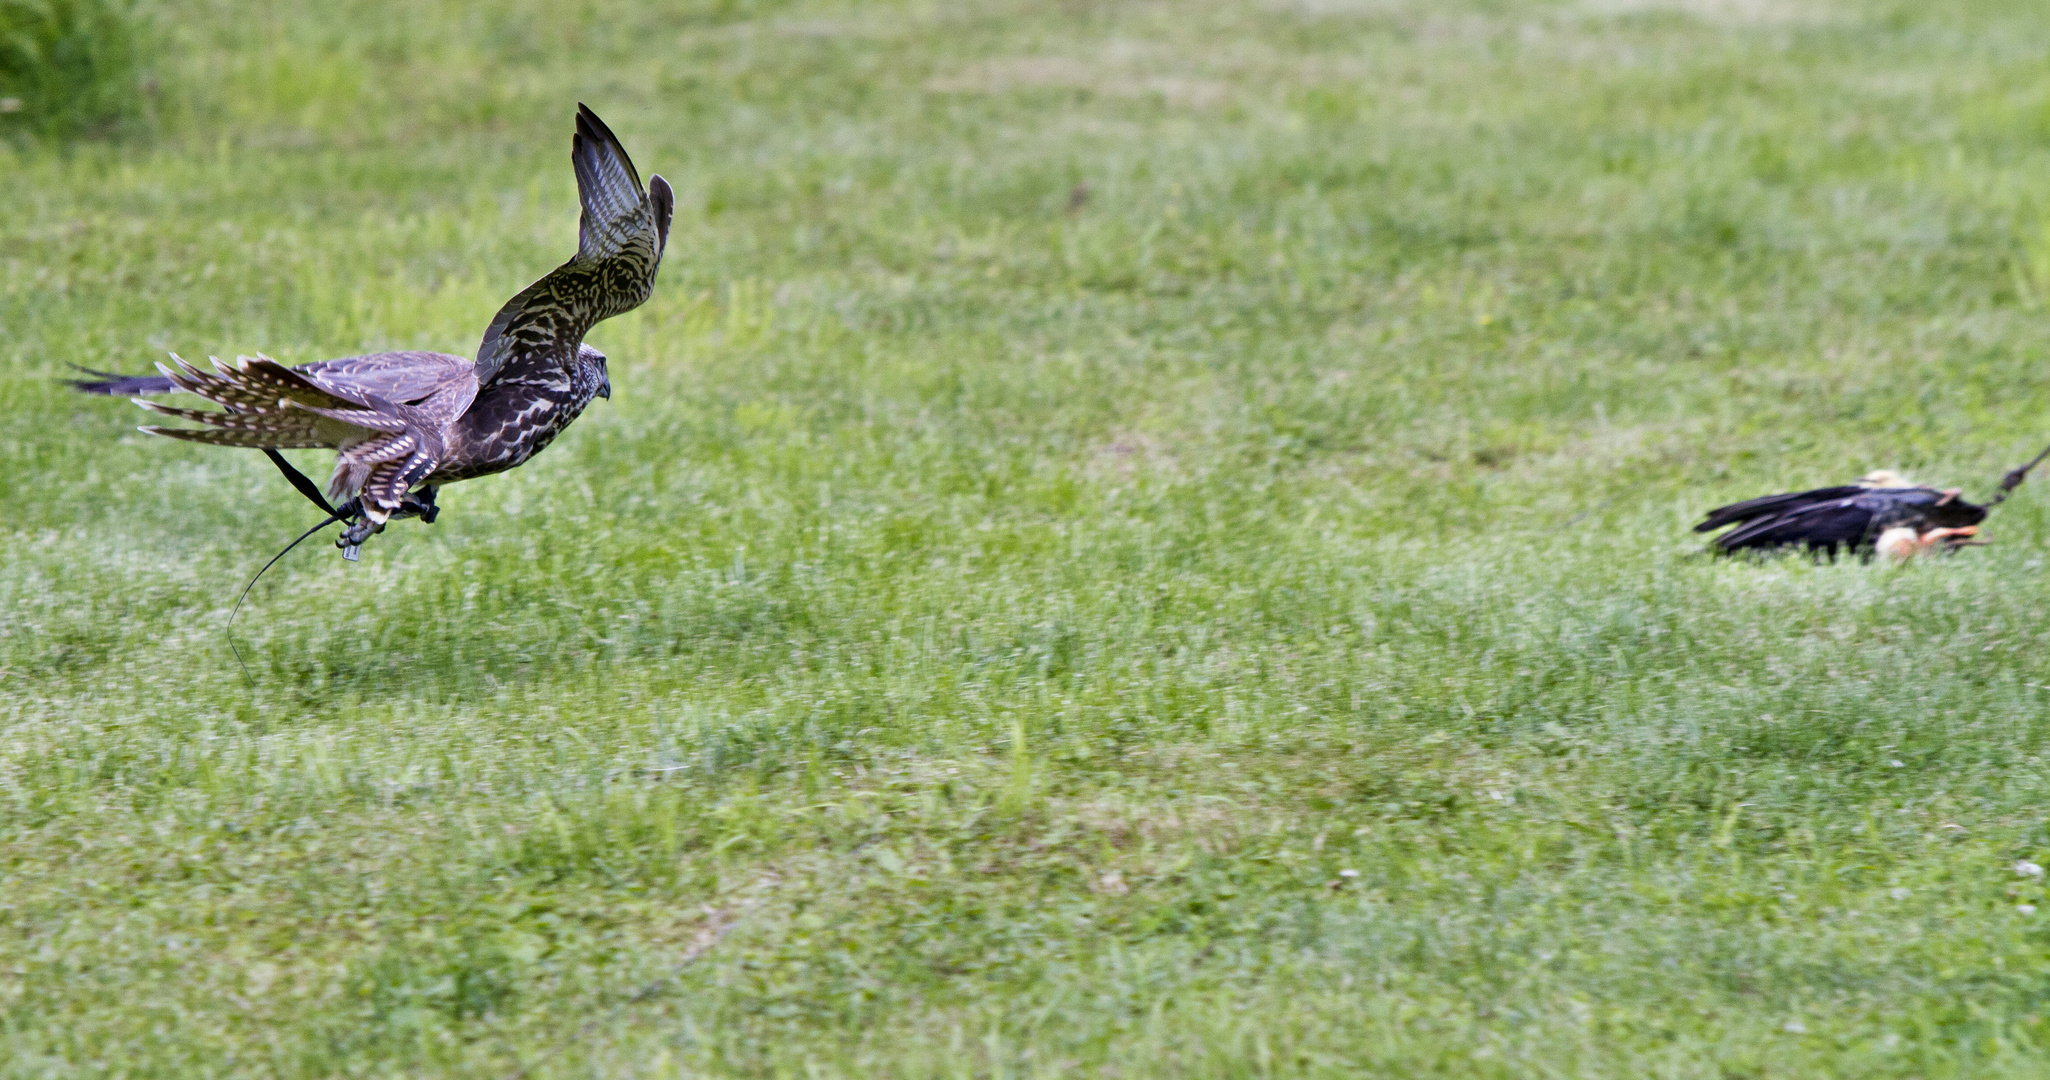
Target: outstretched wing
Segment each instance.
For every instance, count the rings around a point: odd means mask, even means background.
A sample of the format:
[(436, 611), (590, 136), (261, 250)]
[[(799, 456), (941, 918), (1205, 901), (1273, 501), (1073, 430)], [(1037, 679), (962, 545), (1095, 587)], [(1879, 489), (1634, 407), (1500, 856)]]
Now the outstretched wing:
[[(199, 395), (224, 404), (271, 406), (288, 397), (306, 404), (363, 404), (367, 395), (390, 402), (416, 403), (452, 382), (472, 378), (473, 362), (470, 358), (423, 351), (394, 351), (316, 361), (288, 368), (259, 354), (254, 358), (240, 358), (234, 370), (220, 375), (206, 374), (177, 361), (180, 370), (152, 376), (129, 376), (83, 368), (76, 369), (97, 378), (66, 381), (75, 389), (88, 394), (119, 396), (156, 395), (191, 390), (193, 381), (206, 381), (210, 392)], [(228, 400), (216, 394), (245, 389), (251, 400)]]
[(1793, 546), (1816, 548), (1857, 547), (1867, 542), (1872, 534), (1876, 516), (1872, 507), (1863, 504), (1866, 500), (1854, 495), (1804, 503), (1782, 512), (1756, 517), (1738, 528), (1715, 538), (1713, 546), (1723, 552)]
[(114, 396), (129, 396), (172, 393), (178, 390), (169, 377), (163, 376), (130, 376), (72, 365), (76, 370), (96, 378), (63, 380), (74, 389), (87, 394)]
[(1728, 525), (1770, 516), (1778, 516), (1813, 504), (1859, 495), (1866, 489), (1853, 485), (1846, 485), (1799, 492), (1769, 495), (1712, 509), (1706, 513), (1704, 520), (1694, 527), (1695, 532), (1711, 532)]
[[(145, 426), (142, 431), (195, 442), (269, 449), (324, 446), (340, 451), (328, 493), (337, 501), (361, 494), (364, 513), (381, 522), (400, 510), (408, 490), (433, 473), (445, 456), (450, 425), (468, 408), (478, 390), (469, 358), (426, 352), (389, 352), (322, 361), (290, 369), (265, 357), (239, 357), (233, 365), (213, 359), (211, 373), (172, 356), (173, 365), (159, 365), (164, 389), (185, 391), (224, 407), (222, 411), (179, 408), (137, 398), (139, 405), (158, 414), (207, 425), (199, 428)], [(286, 464), (288, 479), (299, 475)]]
[(585, 333), (599, 321), (635, 308), (650, 296), (673, 216), (673, 193), (658, 174), (645, 193), (635, 168), (615, 136), (591, 110), (580, 104), (572, 152), (582, 208), (578, 252), (568, 262), (519, 293), (500, 310), (486, 330), (476, 358), (476, 377), (483, 387), (515, 374), (544, 376), (549, 369), (567, 369)]
[[(415, 405), (450, 387), (469, 386), (469, 395), (462, 398), (464, 407), (473, 396), (476, 383), (471, 359), (437, 352), (402, 350), (317, 361), (290, 370), (326, 393), (362, 404), (375, 401)], [(305, 399), (300, 404), (320, 404)]]

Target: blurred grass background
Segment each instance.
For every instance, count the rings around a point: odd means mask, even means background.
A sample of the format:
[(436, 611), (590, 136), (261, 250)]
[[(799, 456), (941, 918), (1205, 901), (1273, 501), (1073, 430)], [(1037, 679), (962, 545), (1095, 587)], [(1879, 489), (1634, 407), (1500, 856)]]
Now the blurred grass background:
[[(2050, 11), (2017, 1), (1711, 0), (918, 3), (52, 4), (5, 6), (0, 225), (0, 1075), (1443, 1076), (2039, 1076), (2050, 1032), (2046, 798), (2045, 498), (2031, 485), (1990, 522), (1995, 546), (1912, 568), (1710, 563), (1686, 527), (1712, 504), (1891, 467), (1979, 494), (2050, 436), (2043, 354), (2050, 285)], [(678, 190), (678, 221), (655, 299), (596, 330), (617, 392), (523, 470), (446, 490), (439, 523), (394, 526), (353, 566), (311, 546), (271, 572), (238, 625), (257, 685), (244, 685), (222, 635), (236, 588), (309, 514), (261, 458), (138, 436), (133, 408), (64, 391), (65, 363), (140, 372), (165, 351), (303, 360), (396, 346), (471, 352), (496, 305), (574, 250), (570, 117), (582, 99)], [(23, 68), (21, 40), (100, 17), (89, 63)]]
[(147, 12), (133, 0), (0, 0), (0, 134), (27, 136), (55, 142), (78, 138), (136, 137), (149, 132), (160, 85), (144, 66), (159, 48)]

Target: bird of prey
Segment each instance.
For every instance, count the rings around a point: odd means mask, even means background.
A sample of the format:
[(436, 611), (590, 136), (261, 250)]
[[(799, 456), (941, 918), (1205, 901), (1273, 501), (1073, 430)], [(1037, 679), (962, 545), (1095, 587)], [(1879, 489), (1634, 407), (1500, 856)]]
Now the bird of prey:
[(1883, 469), (1863, 476), (1856, 484), (1760, 497), (1710, 510), (1694, 531), (1707, 533), (1726, 526), (1737, 526), (1711, 541), (1718, 554), (1797, 547), (1835, 558), (1839, 550), (1867, 556), (1875, 551), (1898, 560), (1934, 550), (1948, 551), (1971, 543), (1977, 527), (1986, 517), (1989, 508), (1963, 500), (1959, 489), (1939, 489), (1914, 483)]
[[(206, 427), (144, 426), (147, 433), (215, 445), (264, 449), (308, 498), (348, 524), (337, 544), (353, 560), (358, 546), (393, 518), (415, 516), (432, 523), (438, 487), (515, 468), (543, 449), (597, 397), (611, 397), (605, 356), (581, 340), (596, 323), (639, 306), (650, 297), (673, 217), (673, 192), (660, 175), (651, 176), (647, 189), (613, 132), (589, 109), (579, 104), (571, 155), (582, 208), (578, 250), (570, 260), (517, 294), (490, 321), (474, 358), (432, 352), (394, 351), (286, 366), (259, 354), (203, 370), (173, 355), (157, 376), (101, 376), (72, 384), (89, 393), (131, 395), (189, 393), (222, 407), (222, 411), (180, 408), (136, 397), (144, 409)], [(341, 506), (331, 509), (276, 450), (321, 447), (339, 452), (326, 494)]]

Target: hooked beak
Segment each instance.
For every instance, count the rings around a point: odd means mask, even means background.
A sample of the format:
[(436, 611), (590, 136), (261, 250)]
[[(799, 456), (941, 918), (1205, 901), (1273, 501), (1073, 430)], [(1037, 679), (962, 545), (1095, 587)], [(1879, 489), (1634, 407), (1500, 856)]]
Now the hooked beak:
[(608, 400), (611, 396), (611, 387), (608, 375), (601, 383), (597, 391), (597, 396)]

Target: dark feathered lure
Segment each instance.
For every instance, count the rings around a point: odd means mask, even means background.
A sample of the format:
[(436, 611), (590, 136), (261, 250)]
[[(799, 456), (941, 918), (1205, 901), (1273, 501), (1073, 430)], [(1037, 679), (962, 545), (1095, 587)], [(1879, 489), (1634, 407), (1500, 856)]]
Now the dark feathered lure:
[(1978, 526), (2050, 453), (2048, 448), (2033, 460), (2007, 473), (1995, 495), (1983, 506), (1963, 499), (1960, 489), (1940, 489), (1911, 482), (1893, 472), (1882, 470), (1867, 475), (1854, 484), (1764, 496), (1712, 509), (1694, 529), (1701, 534), (1733, 526), (1710, 542), (1717, 555), (1794, 548), (1835, 558), (1839, 552), (1904, 560), (1919, 555), (1977, 545)]

